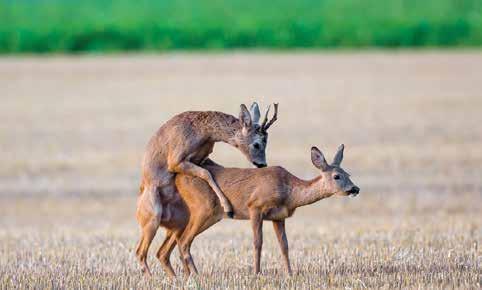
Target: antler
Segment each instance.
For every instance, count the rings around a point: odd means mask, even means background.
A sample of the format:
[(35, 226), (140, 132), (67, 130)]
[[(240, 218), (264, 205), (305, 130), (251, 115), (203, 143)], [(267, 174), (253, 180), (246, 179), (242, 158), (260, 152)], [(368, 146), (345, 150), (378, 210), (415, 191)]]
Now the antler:
[(268, 123), (268, 116), (270, 108), (270, 106), (268, 106), (268, 108), (266, 112), (265, 117), (261, 126), (261, 130), (265, 132), (266, 132), (271, 125), (277, 120), (278, 107), (278, 103), (274, 103), (274, 114), (270, 121)]

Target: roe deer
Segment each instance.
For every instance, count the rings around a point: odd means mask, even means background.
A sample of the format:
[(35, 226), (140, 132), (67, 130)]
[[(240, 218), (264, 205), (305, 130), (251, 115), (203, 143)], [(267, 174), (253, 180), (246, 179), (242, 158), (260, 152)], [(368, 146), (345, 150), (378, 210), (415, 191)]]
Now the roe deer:
[(163, 223), (169, 224), (172, 217), (169, 203), (175, 204), (179, 198), (175, 184), (175, 175), (181, 173), (185, 175), (195, 176), (205, 181), (208, 186), (213, 190), (227, 216), (233, 216), (232, 207), (208, 171), (197, 165), (205, 160), (212, 151), (216, 142), (225, 142), (237, 148), (257, 167), (266, 167), (265, 149), (267, 145), (268, 129), (277, 119), (277, 104), (275, 104), (275, 110), (273, 118), (268, 121), (268, 107), (263, 123), (259, 125), (260, 112), (257, 103), (252, 103), (251, 114), (243, 103), (238, 119), (231, 115), (213, 111), (193, 111), (185, 112), (175, 116), (162, 125), (148, 143), (143, 159), (142, 170), (142, 177), (137, 205), (136, 217), (141, 227), (141, 237), (136, 249), (136, 254), (139, 260), (143, 272), (150, 276), (150, 272), (146, 260), (147, 252), (159, 226)]
[[(357, 195), (360, 189), (351, 181), (348, 173), (340, 167), (343, 156), (344, 146), (341, 144), (331, 165), (327, 163), (321, 151), (314, 146), (311, 150), (311, 157), (313, 165), (320, 170), (320, 175), (312, 180), (305, 181), (298, 178), (279, 166), (254, 169), (225, 168), (207, 159), (202, 166), (210, 171), (216, 182), (226, 195), (234, 208), (234, 219), (251, 220), (254, 237), (254, 273), (260, 273), (260, 259), (262, 243), (262, 220), (271, 220), (273, 224), (284, 259), (285, 268), (291, 275), (291, 270), (288, 253), (288, 242), (285, 230), (285, 219), (292, 216), (296, 208), (313, 203), (336, 194), (341, 195)], [(197, 273), (190, 251), (193, 240), (196, 236), (222, 219), (225, 215), (219, 202), (209, 185), (201, 179), (179, 173), (176, 178), (176, 183), (178, 191), (182, 198), (176, 208), (176, 216), (177, 224), (167, 228), (167, 234), (164, 242), (158, 252), (158, 256), (163, 268), (171, 277), (175, 276), (169, 260), (170, 254), (177, 242), (186, 274)]]

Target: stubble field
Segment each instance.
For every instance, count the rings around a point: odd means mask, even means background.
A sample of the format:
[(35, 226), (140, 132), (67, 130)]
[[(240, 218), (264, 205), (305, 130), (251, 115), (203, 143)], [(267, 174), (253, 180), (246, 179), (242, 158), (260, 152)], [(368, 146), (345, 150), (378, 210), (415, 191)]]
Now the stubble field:
[[(475, 52), (408, 52), (392, 53), (372, 52), (368, 53), (228, 54), (180, 54), (154, 55), (0, 58), (0, 288), (203, 288), (295, 288), (304, 289), (335, 288), (448, 288), (481, 288), (482, 191), (482, 54)], [(178, 112), (189, 110), (219, 110), (237, 115), (240, 103), (254, 100), (265, 106), (271, 102), (280, 102), (279, 120), (271, 129), (268, 150), (268, 164), (283, 166), (299, 177), (310, 178), (317, 174), (310, 161), (309, 147), (316, 145), (331, 159), (339, 143), (346, 144), (344, 165), (363, 192), (356, 198), (331, 198), (300, 210), (286, 222), (294, 276), (285, 275), (272, 226), (266, 221), (261, 275), (251, 275), (252, 237), (249, 223), (240, 221), (222, 221), (195, 240), (192, 253), (201, 275), (183, 279), (177, 251), (172, 256), (179, 278), (173, 281), (166, 277), (154, 255), (165, 233), (160, 230), (150, 251), (149, 262), (155, 275), (149, 280), (141, 275), (133, 251), (139, 235), (134, 215), (142, 153), (148, 138), (165, 121)], [(227, 166), (250, 167), (249, 163), (233, 148), (220, 143), (211, 158)]]

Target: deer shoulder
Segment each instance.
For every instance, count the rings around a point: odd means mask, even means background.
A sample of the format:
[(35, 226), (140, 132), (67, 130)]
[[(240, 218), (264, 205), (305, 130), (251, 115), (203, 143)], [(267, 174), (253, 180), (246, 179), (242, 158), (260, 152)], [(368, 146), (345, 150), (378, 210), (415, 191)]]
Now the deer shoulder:
[(262, 170), (258, 170), (259, 174), (253, 182), (256, 186), (251, 195), (248, 202), (248, 207), (253, 210), (259, 210), (263, 215), (264, 219), (273, 220), (279, 220), (288, 217), (290, 213), (286, 205), (286, 201), (289, 193), (289, 188), (287, 185), (287, 181), (289, 177), (289, 173), (283, 168), (279, 166), (273, 166)]

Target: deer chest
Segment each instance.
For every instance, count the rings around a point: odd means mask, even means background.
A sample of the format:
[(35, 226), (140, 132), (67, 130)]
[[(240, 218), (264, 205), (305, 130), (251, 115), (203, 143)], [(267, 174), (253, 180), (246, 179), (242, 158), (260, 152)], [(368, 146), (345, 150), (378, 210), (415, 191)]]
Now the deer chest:
[(282, 220), (288, 218), (291, 214), (287, 207), (285, 206), (282, 206), (278, 207), (274, 207), (267, 210), (266, 211), (264, 214), (263, 219), (268, 220)]
[(189, 156), (189, 158), (193, 163), (198, 164), (205, 160), (212, 152), (214, 147), (214, 144), (210, 142), (207, 142), (202, 145), (193, 153)]

